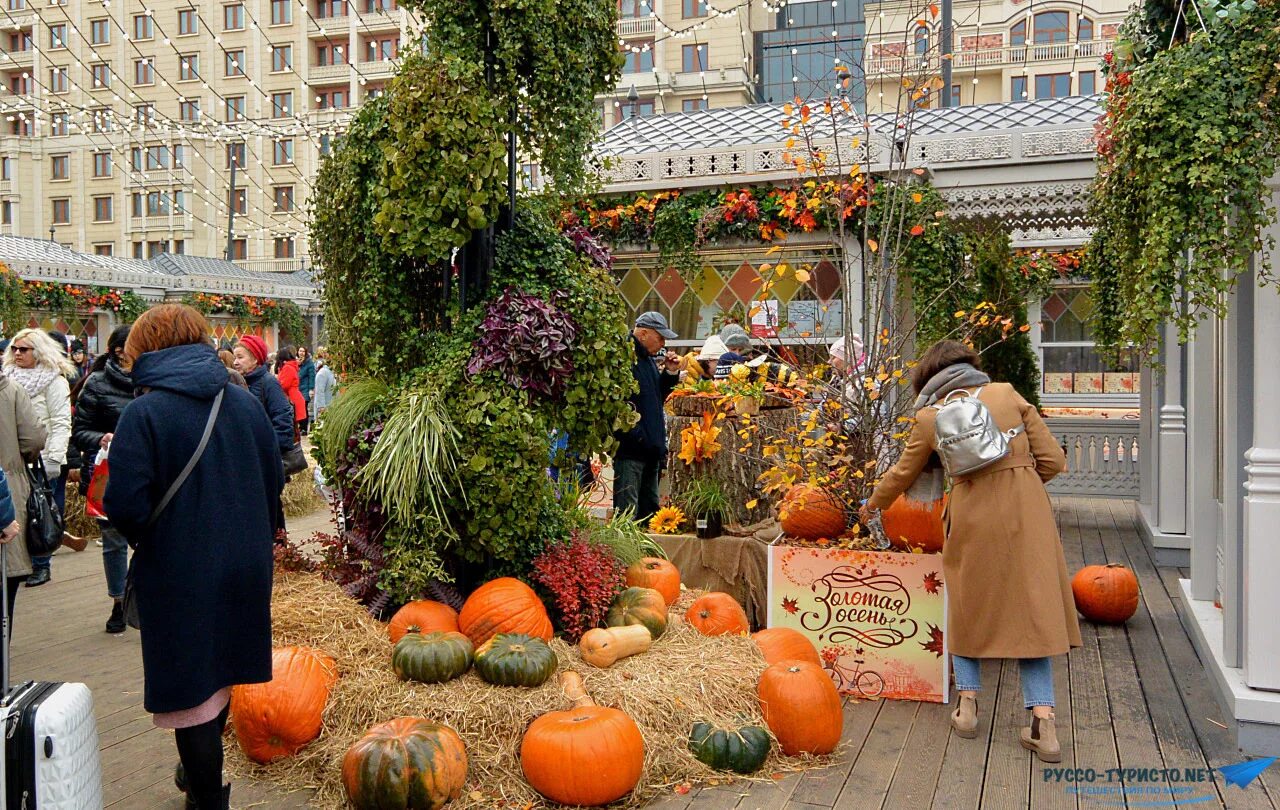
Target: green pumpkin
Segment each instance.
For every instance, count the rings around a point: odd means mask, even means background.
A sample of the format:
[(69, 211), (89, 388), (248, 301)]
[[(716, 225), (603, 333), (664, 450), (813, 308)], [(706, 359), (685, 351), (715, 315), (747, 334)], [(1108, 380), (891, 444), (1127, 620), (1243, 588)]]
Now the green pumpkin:
[(536, 687), (543, 683), (555, 673), (558, 663), (556, 654), (545, 641), (529, 635), (500, 633), (492, 637), (476, 650), (474, 662), (477, 673), (487, 682), (495, 685)]
[(395, 646), (392, 656), (392, 666), (398, 677), (428, 683), (444, 683), (464, 673), (471, 667), (473, 653), (472, 644), (466, 636), (458, 632), (444, 632), (438, 631), (422, 635), (416, 627), (411, 627)]
[(769, 755), (772, 743), (769, 734), (763, 727), (747, 725), (735, 730), (722, 728), (707, 722), (698, 722), (693, 725), (689, 740), (690, 749), (698, 760), (717, 770), (730, 770), (740, 774), (750, 774), (759, 769)]
[(667, 626), (667, 608), (665, 600), (657, 590), (643, 587), (629, 587), (618, 595), (606, 614), (606, 627), (617, 627), (635, 625), (641, 625), (647, 628), (655, 641), (662, 635)]

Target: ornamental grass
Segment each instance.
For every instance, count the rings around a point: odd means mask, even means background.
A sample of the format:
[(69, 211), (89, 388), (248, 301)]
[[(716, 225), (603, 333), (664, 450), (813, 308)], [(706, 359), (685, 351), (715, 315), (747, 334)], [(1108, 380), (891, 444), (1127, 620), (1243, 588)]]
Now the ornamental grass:
[[(274, 646), (299, 645), (317, 647), (336, 658), (341, 675), (330, 696), (320, 737), (295, 756), (262, 767), (245, 759), (228, 725), (228, 775), (267, 782), (284, 791), (310, 790), (309, 807), (347, 808), (340, 771), (343, 755), (370, 727), (399, 716), (417, 716), (455, 728), (466, 744), (469, 763), (467, 784), (454, 808), (496, 807), (535, 808), (558, 806), (540, 797), (524, 779), (519, 759), (520, 740), (531, 721), (546, 712), (570, 708), (555, 676), (538, 688), (495, 687), (484, 682), (472, 671), (441, 685), (398, 680), (390, 666), (392, 646), (384, 626), (332, 584), (313, 574), (276, 574), (272, 606)], [(696, 593), (690, 591), (673, 607), (670, 627), (648, 652), (627, 658), (604, 670), (583, 663), (576, 648), (557, 638), (550, 642), (559, 659), (558, 672), (571, 669), (583, 675), (587, 691), (598, 704), (621, 708), (638, 724), (645, 742), (645, 767), (636, 789), (614, 806), (637, 806), (693, 783), (753, 779), (711, 770), (691, 756), (687, 743), (691, 725), (699, 720), (736, 725), (763, 725), (755, 690), (765, 662), (755, 644), (746, 637), (706, 637), (678, 618)], [(771, 781), (790, 771), (827, 765), (831, 757), (782, 757), (776, 747), (753, 781)]]

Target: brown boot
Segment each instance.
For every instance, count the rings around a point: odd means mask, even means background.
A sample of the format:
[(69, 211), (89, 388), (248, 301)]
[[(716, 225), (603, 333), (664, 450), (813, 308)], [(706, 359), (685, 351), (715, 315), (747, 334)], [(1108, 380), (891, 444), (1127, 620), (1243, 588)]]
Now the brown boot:
[(1042, 762), (1051, 763), (1057, 763), (1061, 761), (1061, 748), (1056, 734), (1055, 719), (1053, 715), (1048, 718), (1041, 718), (1032, 714), (1031, 726), (1021, 729), (1021, 745), (1028, 750), (1033, 751)]
[(963, 738), (970, 739), (977, 737), (977, 718), (976, 699), (972, 697), (960, 696), (957, 708), (951, 713), (951, 723), (957, 735)]
[(87, 538), (74, 535), (69, 532), (64, 531), (62, 545), (72, 549), (74, 551), (79, 552), (84, 551), (87, 545)]

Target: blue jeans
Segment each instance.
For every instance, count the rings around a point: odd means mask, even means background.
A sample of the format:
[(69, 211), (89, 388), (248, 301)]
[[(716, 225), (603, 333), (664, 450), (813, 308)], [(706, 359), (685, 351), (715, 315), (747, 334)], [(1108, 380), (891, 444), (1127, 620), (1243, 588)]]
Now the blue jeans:
[[(65, 516), (66, 484), (66, 471), (64, 466), (63, 473), (56, 479), (50, 481), (55, 502), (60, 512)], [(51, 566), (51, 555), (32, 556), (33, 572), (39, 570), (48, 570)]]
[(128, 563), (128, 545), (124, 535), (117, 530), (107, 521), (98, 521), (102, 532), (103, 554), (103, 564), (107, 585), (108, 595), (114, 599), (122, 599), (124, 595)]
[[(1025, 708), (1029, 709), (1038, 706), (1054, 707), (1055, 703), (1051, 657), (1018, 659), (1020, 680), (1023, 694)], [(957, 691), (980, 691), (981, 687), (980, 666), (981, 660), (953, 654), (952, 659)]]
[(613, 463), (614, 475), (614, 509), (619, 512), (625, 509), (633, 509), (635, 521), (646, 524), (659, 508), (659, 498), (658, 494), (660, 474), (663, 464), (662, 460), (645, 461), (615, 458)]

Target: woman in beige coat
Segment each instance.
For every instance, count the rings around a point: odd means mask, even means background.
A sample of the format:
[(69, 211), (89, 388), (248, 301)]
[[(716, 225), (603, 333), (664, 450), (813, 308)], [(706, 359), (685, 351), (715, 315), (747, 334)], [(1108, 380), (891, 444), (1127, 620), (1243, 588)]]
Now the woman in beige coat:
[(7, 565), (6, 596), (8, 601), (11, 633), (13, 625), (13, 609), (17, 590), (32, 572), (32, 565), (25, 541), (27, 514), (26, 505), (30, 489), (26, 468), (27, 461), (38, 460), (45, 444), (46, 430), (37, 417), (27, 394), (20, 386), (4, 376), (0, 376), (0, 464), (7, 477), (19, 530), (16, 537), (4, 544)]
[(978, 367), (979, 359), (972, 349), (956, 341), (939, 341), (923, 354), (911, 377), (917, 394), (916, 424), (900, 459), (878, 484), (863, 513), (886, 508), (936, 463), (935, 404), (958, 389), (976, 392), (1001, 430), (1024, 429), (1009, 442), (1010, 454), (990, 466), (953, 481), (946, 515), (947, 537), (942, 553), (948, 603), (948, 643), (953, 659), (959, 705), (952, 715), (952, 725), (961, 737), (977, 736), (976, 692), (980, 690), (979, 658), (1018, 658), (1025, 706), (1033, 712), (1029, 727), (1021, 730), (1022, 744), (1046, 762), (1060, 762), (1061, 755), (1054, 724), (1051, 658), (1082, 644), (1061, 543), (1044, 483), (1066, 469), (1066, 456), (1034, 408), (1006, 383), (993, 383)]

